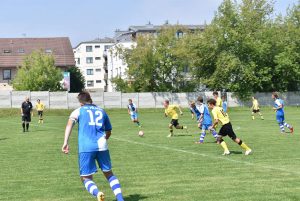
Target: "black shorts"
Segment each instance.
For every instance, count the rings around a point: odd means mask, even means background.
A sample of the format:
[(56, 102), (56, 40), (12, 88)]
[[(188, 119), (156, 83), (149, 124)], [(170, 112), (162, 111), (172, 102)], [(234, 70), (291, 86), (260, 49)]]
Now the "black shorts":
[(41, 116), (43, 116), (43, 111), (38, 111), (38, 115)]
[(235, 140), (237, 138), (233, 130), (231, 123), (230, 122), (222, 126), (218, 134), (219, 135), (223, 137), (228, 135), (232, 140)]
[(22, 121), (31, 122), (31, 116), (29, 113), (29, 115), (27, 114), (23, 114), (22, 117)]
[(171, 124), (176, 127), (178, 124), (179, 126), (178, 119), (172, 119), (170, 123)]
[(259, 109), (257, 110), (252, 110), (253, 113), (257, 113), (261, 111)]

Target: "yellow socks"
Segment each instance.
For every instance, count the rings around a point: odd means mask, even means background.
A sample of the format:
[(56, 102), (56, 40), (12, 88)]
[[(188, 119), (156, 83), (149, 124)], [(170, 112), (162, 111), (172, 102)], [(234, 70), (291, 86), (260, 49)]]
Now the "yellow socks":
[(240, 146), (247, 151), (250, 150), (252, 150), (243, 142)]
[(226, 141), (223, 141), (219, 144), (223, 147), (224, 151), (225, 152), (229, 152), (227, 145), (225, 142)]

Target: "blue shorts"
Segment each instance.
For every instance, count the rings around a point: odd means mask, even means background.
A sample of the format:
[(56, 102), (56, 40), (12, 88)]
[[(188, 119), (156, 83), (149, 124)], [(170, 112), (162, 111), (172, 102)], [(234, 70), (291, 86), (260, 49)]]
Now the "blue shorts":
[(97, 172), (97, 171), (96, 160), (97, 162), (99, 167), (103, 172), (107, 172), (111, 170), (112, 169), (110, 155), (108, 150), (104, 151), (86, 152), (79, 153), (79, 168), (80, 176), (87, 176), (92, 175)]
[(135, 120), (138, 119), (138, 114), (136, 113), (131, 115), (131, 120)]
[(276, 119), (278, 123), (283, 123), (285, 119), (284, 116), (285, 115), (276, 115)]
[(213, 125), (209, 124), (202, 124), (202, 130), (210, 130), (208, 128)]

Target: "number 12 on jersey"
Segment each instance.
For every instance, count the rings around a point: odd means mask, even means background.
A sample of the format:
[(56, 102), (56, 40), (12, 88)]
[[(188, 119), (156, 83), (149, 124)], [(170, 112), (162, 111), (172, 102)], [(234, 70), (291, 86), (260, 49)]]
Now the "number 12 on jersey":
[[(97, 125), (96, 126), (102, 127), (103, 124), (100, 121), (102, 120), (103, 116), (102, 112), (98, 110), (96, 110), (93, 114), (93, 111), (91, 110), (87, 110), (87, 111), (89, 114), (90, 120), (89, 125), (93, 126)], [(93, 118), (96, 117), (95, 119)]]

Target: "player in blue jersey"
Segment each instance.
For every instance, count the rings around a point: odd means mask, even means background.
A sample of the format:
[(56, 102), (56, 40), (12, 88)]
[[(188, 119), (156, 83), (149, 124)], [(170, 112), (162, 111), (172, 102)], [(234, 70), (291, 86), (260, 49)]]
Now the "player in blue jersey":
[(281, 133), (285, 133), (285, 131), (284, 127), (285, 127), (289, 128), (291, 133), (295, 132), (294, 131), (294, 128), (290, 125), (285, 122), (284, 111), (284, 102), (283, 100), (279, 98), (278, 93), (274, 92), (272, 94), (272, 98), (274, 101), (274, 105), (273, 110), (276, 111), (276, 119), (279, 125), (281, 132)]
[(141, 126), (141, 125), (138, 119), (138, 111), (137, 107), (132, 101), (132, 99), (128, 99), (129, 105), (128, 103), (127, 109), (128, 107), (128, 113), (131, 117), (132, 122), (137, 124), (140, 128)]
[(226, 96), (224, 95), (223, 94), (221, 98), (222, 100), (222, 107), (224, 112), (227, 113), (228, 105), (226, 100)]
[(206, 104), (203, 103), (203, 97), (201, 96), (200, 95), (197, 99), (197, 101), (199, 104), (197, 107), (201, 115), (200, 114), (199, 122), (199, 126), (202, 130), (200, 137), (200, 140), (195, 143), (202, 144), (204, 143), (204, 139), (206, 135), (206, 131), (209, 130), (216, 140), (218, 135), (214, 128), (208, 129), (212, 126), (212, 122), (209, 110)]
[(76, 122), (78, 123), (78, 144), (79, 170), (81, 179), (87, 191), (95, 197), (97, 197), (98, 201), (104, 201), (104, 193), (101, 192), (93, 181), (93, 176), (97, 171), (96, 161), (108, 181), (118, 201), (124, 201), (119, 181), (114, 175), (112, 171), (111, 162), (107, 141), (111, 135), (112, 127), (108, 116), (105, 111), (97, 106), (92, 104), (92, 100), (90, 94), (87, 92), (82, 92), (77, 96), (81, 107), (73, 111), (70, 116), (66, 127), (64, 141), (62, 148), (62, 151), (67, 154), (69, 151), (68, 141), (72, 131), (72, 129)]
[(191, 102), (190, 103), (190, 108), (189, 108), (191, 112), (192, 116), (192, 119), (194, 119), (196, 115), (196, 118), (196, 119), (198, 123), (201, 114), (200, 113), (196, 106), (194, 101), (193, 101)]

